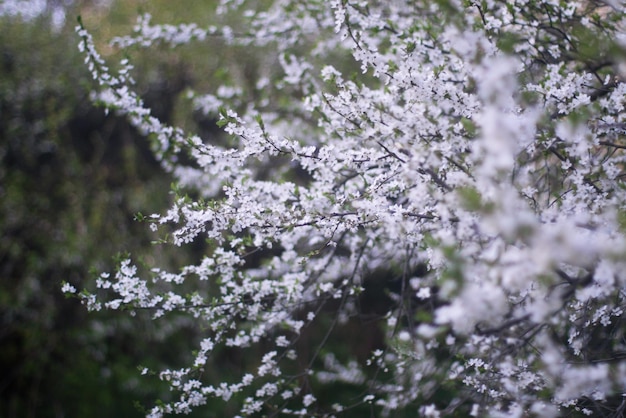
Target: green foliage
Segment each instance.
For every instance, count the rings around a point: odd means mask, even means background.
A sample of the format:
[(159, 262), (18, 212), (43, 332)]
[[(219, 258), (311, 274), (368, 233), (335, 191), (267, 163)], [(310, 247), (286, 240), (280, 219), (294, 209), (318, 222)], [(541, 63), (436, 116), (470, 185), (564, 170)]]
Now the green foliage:
[[(45, 16), (29, 24), (5, 17), (0, 19), (0, 359), (0, 417), (79, 417), (142, 416), (132, 403), (161, 396), (163, 388), (153, 379), (138, 380), (136, 369), (138, 363), (176, 362), (179, 356), (174, 340), (168, 351), (151, 349), (151, 341), (164, 338), (149, 327), (105, 314), (88, 316), (76, 300), (63, 298), (60, 288), (63, 281), (80, 288), (90, 276), (90, 269), (104, 270), (114, 265), (111, 258), (121, 248), (149, 259), (152, 265), (159, 259), (165, 266), (175, 261), (149, 244), (152, 237), (145, 225), (134, 221), (134, 215), (139, 209), (151, 213), (168, 204), (168, 196), (156, 192), (168, 187), (171, 179), (162, 172), (150, 153), (148, 144), (120, 118), (108, 116), (91, 105), (88, 97), (91, 81), (76, 47), (78, 41), (70, 27), (52, 34)], [(147, 95), (156, 91), (146, 86)]]
[(461, 199), (461, 203), (465, 209), (472, 211), (489, 211), (492, 209), (490, 205), (482, 201), (482, 197), (481, 193), (477, 190), (473, 188), (469, 187), (458, 188), (458, 193)]

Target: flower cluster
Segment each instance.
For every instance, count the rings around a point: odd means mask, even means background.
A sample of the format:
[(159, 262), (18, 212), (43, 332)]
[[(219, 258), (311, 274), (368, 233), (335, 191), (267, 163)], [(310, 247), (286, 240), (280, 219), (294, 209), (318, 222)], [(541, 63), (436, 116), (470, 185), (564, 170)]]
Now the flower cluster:
[[(168, 212), (149, 218), (153, 229), (174, 228), (169, 241), (177, 246), (207, 238), (212, 246), (203, 259), (175, 274), (157, 269), (141, 278), (128, 259), (113, 277), (101, 275), (102, 305), (87, 291), (79, 295), (93, 307), (154, 310), (155, 318), (181, 312), (195, 316), (207, 333), (191, 367), (159, 373), (180, 399), (153, 408), (151, 416), (186, 412), (214, 397), (226, 400), (241, 392), (240, 416), (270, 413), (303, 416), (333, 416), (365, 403), (385, 413), (410, 409), (424, 416), (445, 416), (456, 411), (469, 416), (555, 416), (562, 410), (588, 412), (612, 409), (617, 416), (626, 409), (622, 396), (626, 383), (625, 343), (626, 217), (625, 10), (616, 2), (538, 0), (494, 1), (308, 1), (276, 0), (258, 10), (253, 2), (221, 2), (219, 13), (239, 13), (246, 31), (193, 25), (153, 25), (148, 17), (141, 17), (134, 33), (113, 42), (120, 47), (201, 42), (219, 35), (227, 44), (272, 50), (266, 61), (277, 67), (254, 81), (255, 94), (244, 95), (241, 89), (226, 85), (211, 92), (189, 92), (194, 108), (216, 119), (232, 140), (227, 143), (188, 134), (153, 117), (133, 88), (129, 61), (114, 75), (97, 53), (85, 28), (79, 28), (87, 64), (101, 87), (95, 96), (105, 107), (122, 113), (141, 131), (155, 138), (155, 154), (199, 200), (179, 194)], [(384, 331), (384, 345), (373, 350), (367, 361), (342, 363), (331, 353), (321, 354), (334, 328), (361, 314), (374, 273), (382, 270), (399, 279), (400, 287), (379, 322)], [(202, 374), (217, 347), (264, 350), (259, 363), (234, 383), (209, 384)], [(362, 388), (360, 399), (340, 399), (327, 407), (311, 388), (336, 382)], [(330, 330), (314, 343), (318, 350), (301, 352), (299, 342), (324, 322)], [(186, 152), (194, 164), (180, 165), (179, 153)]]

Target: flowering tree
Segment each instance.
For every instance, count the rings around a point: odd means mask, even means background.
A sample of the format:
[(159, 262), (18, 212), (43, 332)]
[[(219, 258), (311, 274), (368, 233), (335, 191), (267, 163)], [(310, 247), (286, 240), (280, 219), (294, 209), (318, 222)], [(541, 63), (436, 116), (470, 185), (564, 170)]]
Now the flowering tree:
[[(174, 203), (166, 213), (145, 218), (153, 230), (167, 233), (163, 241), (180, 246), (205, 238), (210, 245), (203, 259), (174, 273), (155, 268), (142, 274), (129, 258), (122, 261), (116, 272), (99, 276), (96, 291), (78, 294), (89, 309), (149, 310), (158, 322), (179, 314), (192, 315), (205, 331), (189, 366), (177, 369), (143, 370), (169, 383), (176, 398), (153, 407), (149, 416), (187, 412), (213, 398), (238, 401), (239, 416), (262, 415), (339, 416), (363, 404), (381, 416), (407, 411), (426, 416), (549, 416), (600, 412), (621, 416), (626, 409), (626, 343), (624, 310), (626, 273), (625, 88), (626, 59), (625, 10), (619, 2), (542, 0), (332, 1), (277, 0), (270, 2), (221, 1), (217, 14), (235, 13), (246, 21), (240, 28), (158, 25), (141, 16), (132, 34), (112, 40), (121, 49), (206, 42), (209, 50), (213, 39), (263, 52), (254, 83), (221, 86), (214, 91), (189, 91), (195, 110), (218, 120), (228, 139), (200, 138), (154, 118), (133, 89), (132, 64), (125, 58), (117, 71), (109, 70), (82, 24), (78, 29), (87, 63), (99, 85), (95, 98), (107, 108), (124, 114), (140, 130), (154, 139), (154, 153), (179, 181)], [(341, 360), (332, 350), (333, 330), (367, 311), (366, 300), (380, 276), (397, 279), (379, 323), (385, 340), (362, 361)], [(206, 376), (213, 356), (225, 346), (249, 351), (259, 357), (234, 380), (213, 382)], [(360, 396), (326, 401), (315, 390), (336, 383), (355, 387)]]

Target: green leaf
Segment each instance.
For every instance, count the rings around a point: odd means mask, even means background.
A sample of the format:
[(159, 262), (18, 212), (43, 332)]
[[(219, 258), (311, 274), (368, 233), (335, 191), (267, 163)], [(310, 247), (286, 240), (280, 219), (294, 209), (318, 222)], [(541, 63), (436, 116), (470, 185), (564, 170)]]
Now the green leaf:
[(464, 130), (467, 132), (470, 137), (475, 137), (477, 131), (477, 127), (471, 119), (463, 117), (460, 121), (462, 125)]
[(461, 199), (461, 203), (466, 210), (473, 211), (477, 211), (481, 210), (483, 206), (480, 193), (475, 189), (471, 187), (464, 187), (456, 189)]

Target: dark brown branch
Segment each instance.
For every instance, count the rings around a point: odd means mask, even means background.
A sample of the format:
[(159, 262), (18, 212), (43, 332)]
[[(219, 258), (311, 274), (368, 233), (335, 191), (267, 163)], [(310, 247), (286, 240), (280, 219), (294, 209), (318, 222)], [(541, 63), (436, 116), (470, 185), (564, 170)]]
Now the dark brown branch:
[(479, 329), (481, 328), (476, 324), (476, 329), (478, 334), (485, 335), (497, 334), (498, 333), (513, 326), (517, 325), (529, 319), (531, 315), (527, 314), (518, 318), (514, 318), (507, 321), (496, 327), (484, 329)]
[(626, 149), (626, 145), (618, 144), (612, 142), (606, 141), (600, 141), (599, 144), (605, 146), (607, 146), (620, 149)]

